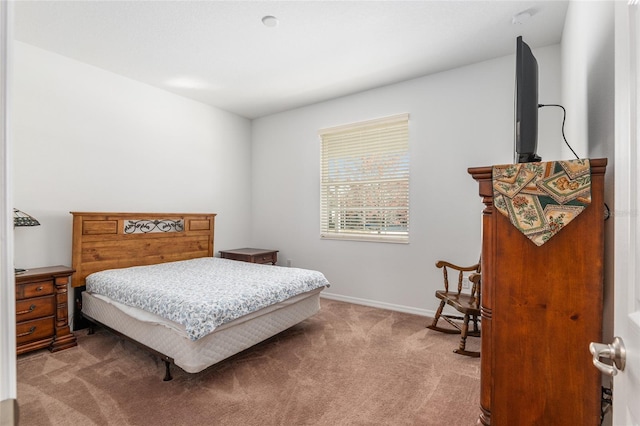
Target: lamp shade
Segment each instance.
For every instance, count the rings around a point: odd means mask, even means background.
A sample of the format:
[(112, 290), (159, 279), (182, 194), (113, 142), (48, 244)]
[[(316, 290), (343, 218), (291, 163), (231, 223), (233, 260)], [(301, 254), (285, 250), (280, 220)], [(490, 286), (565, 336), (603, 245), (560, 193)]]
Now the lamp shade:
[(31, 226), (37, 226), (41, 224), (33, 217), (26, 213), (14, 208), (13, 211), (14, 215), (14, 227)]

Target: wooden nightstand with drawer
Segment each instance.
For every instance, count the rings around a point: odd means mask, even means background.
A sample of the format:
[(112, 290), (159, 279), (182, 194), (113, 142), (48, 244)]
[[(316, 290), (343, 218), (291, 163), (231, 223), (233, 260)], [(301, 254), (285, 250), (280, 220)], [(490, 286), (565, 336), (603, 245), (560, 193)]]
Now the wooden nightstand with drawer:
[(278, 250), (261, 249), (253, 248), (239, 248), (241, 249), (236, 249), (224, 251), (219, 251), (221, 258), (242, 261), (252, 263), (267, 264), (271, 263), (274, 266), (277, 262), (277, 256)]
[(53, 267), (35, 268), (15, 275), (16, 303), (16, 333), (17, 355), (39, 349), (46, 348), (53, 352), (77, 345), (76, 338), (70, 331), (68, 318), (67, 286), (74, 269), (63, 266), (51, 266)]

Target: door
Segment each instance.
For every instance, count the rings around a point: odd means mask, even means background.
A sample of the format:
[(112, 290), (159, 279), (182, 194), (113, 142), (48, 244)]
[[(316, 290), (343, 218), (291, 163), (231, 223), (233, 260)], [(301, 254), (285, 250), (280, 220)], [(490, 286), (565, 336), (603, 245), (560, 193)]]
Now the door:
[(625, 2), (616, 2), (615, 19), (615, 200), (614, 216), (615, 222), (615, 264), (614, 335), (622, 337), (626, 350), (626, 368), (614, 377), (613, 390), (613, 426), (640, 425), (640, 404), (638, 404), (640, 392), (640, 214), (638, 177), (640, 160), (638, 147), (639, 121), (640, 106), (638, 92), (640, 85), (638, 68), (640, 64), (640, 14), (638, 10), (637, 0), (632, 0), (629, 5)]
[(10, 143), (8, 139), (8, 125), (7, 121), (9, 101), (9, 96), (7, 92), (9, 79), (8, 72), (10, 67), (8, 62), (11, 39), (11, 2), (0, 1), (0, 8), (0, 424), (13, 424), (15, 418), (17, 390), (16, 369), (15, 305), (14, 301), (15, 293), (13, 267), (13, 232), (12, 225), (10, 176), (12, 171), (10, 165)]

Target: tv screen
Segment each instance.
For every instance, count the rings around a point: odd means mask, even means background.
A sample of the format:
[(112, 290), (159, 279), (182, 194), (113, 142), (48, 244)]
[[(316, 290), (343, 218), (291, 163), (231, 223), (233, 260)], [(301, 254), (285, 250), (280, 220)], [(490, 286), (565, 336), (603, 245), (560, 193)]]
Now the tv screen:
[(536, 155), (537, 147), (538, 121), (538, 64), (528, 45), (518, 36), (516, 43), (516, 77), (515, 100), (515, 162), (520, 163), (541, 161), (540, 157)]

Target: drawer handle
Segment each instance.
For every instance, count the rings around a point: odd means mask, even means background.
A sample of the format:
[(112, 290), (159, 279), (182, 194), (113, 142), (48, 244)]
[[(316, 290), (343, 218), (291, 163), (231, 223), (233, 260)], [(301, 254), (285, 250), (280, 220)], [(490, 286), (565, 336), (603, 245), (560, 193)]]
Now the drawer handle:
[(36, 330), (36, 326), (32, 326), (29, 330), (28, 332), (19, 334), (17, 336), (18, 338), (21, 337), (27, 336), (33, 334)]
[(36, 308), (36, 306), (37, 305), (33, 304), (28, 308), (30, 309), (26, 310), (20, 311), (15, 314), (20, 315), (21, 315), (33, 312)]
[(38, 292), (43, 290), (43, 286), (40, 286), (36, 288), (36, 292), (37, 290)]

